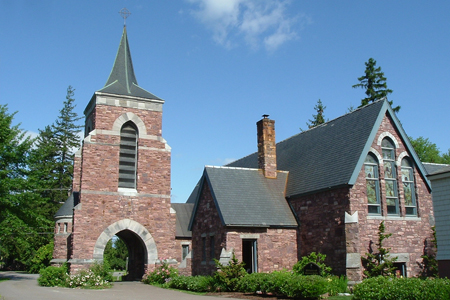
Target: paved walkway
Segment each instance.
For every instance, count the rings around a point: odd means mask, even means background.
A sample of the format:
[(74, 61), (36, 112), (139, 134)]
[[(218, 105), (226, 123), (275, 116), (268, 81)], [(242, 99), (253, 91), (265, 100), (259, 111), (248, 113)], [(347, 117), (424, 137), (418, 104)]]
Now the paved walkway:
[(8, 277), (10, 280), (0, 282), (0, 300), (22, 300), (26, 299), (41, 300), (81, 300), (121, 300), (125, 299), (130, 300), (150, 300), (154, 299), (169, 300), (213, 300), (224, 299), (217, 297), (192, 295), (176, 291), (163, 289), (137, 282), (116, 282), (112, 288), (100, 290), (76, 289), (53, 287), (44, 287), (38, 286), (37, 281), (38, 275), (13, 272), (0, 272), (0, 278)]

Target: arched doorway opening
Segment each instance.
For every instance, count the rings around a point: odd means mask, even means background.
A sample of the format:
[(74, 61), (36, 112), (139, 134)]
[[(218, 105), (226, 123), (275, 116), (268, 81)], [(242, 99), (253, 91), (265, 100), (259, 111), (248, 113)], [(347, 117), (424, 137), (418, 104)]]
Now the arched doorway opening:
[(121, 280), (141, 280), (144, 274), (145, 270), (145, 265), (147, 265), (147, 252), (144, 244), (140, 237), (130, 230), (124, 230), (117, 233), (116, 234), (125, 244), (128, 250), (128, 273), (126, 277)]
[(146, 265), (155, 264), (158, 255), (155, 241), (150, 233), (147, 229), (137, 222), (129, 219), (123, 219), (108, 226), (99, 237), (95, 245), (93, 258), (97, 260), (103, 260), (104, 251), (108, 241), (116, 235), (119, 238), (125, 243), (128, 250), (128, 275), (122, 280), (140, 280), (144, 274)]

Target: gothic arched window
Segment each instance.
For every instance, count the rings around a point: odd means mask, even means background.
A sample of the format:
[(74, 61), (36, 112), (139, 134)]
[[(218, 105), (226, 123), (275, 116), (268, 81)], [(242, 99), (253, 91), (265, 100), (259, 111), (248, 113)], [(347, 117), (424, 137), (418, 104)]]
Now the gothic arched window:
[(133, 122), (127, 122), (122, 126), (120, 134), (120, 145), (119, 168), (119, 173), (118, 188), (136, 188), (137, 159), (137, 148), (138, 134), (137, 129)]
[(368, 210), (369, 214), (381, 214), (380, 196), (379, 187), (378, 162), (376, 158), (373, 154), (369, 153), (367, 156), (364, 164), (366, 181), (366, 188), (368, 203)]
[(415, 193), (414, 176), (412, 164), (409, 158), (406, 157), (402, 159), (401, 168), (404, 197), (406, 214), (407, 215), (417, 215), (417, 207)]
[(395, 147), (393, 142), (388, 138), (384, 138), (381, 144), (383, 156), (384, 174), (386, 192), (387, 214), (399, 214), (398, 196), (397, 187), (397, 176), (395, 162)]

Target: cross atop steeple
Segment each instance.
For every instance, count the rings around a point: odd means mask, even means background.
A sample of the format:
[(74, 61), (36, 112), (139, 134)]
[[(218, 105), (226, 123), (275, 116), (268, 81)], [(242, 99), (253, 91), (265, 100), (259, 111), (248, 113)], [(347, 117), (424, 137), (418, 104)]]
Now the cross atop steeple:
[(121, 13), (121, 15), (124, 20), (124, 28), (126, 25), (126, 19), (132, 14), (125, 8), (123, 8), (119, 13), (120, 15)]

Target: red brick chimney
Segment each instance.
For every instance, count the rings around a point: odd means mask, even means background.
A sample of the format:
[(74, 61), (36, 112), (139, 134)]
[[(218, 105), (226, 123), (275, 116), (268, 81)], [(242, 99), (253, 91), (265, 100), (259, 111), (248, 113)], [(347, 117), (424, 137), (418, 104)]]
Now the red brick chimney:
[(266, 178), (277, 178), (276, 148), (275, 137), (275, 129), (274, 125), (275, 121), (268, 119), (268, 115), (263, 115), (263, 119), (257, 122), (257, 130), (258, 152), (258, 168), (262, 169)]

